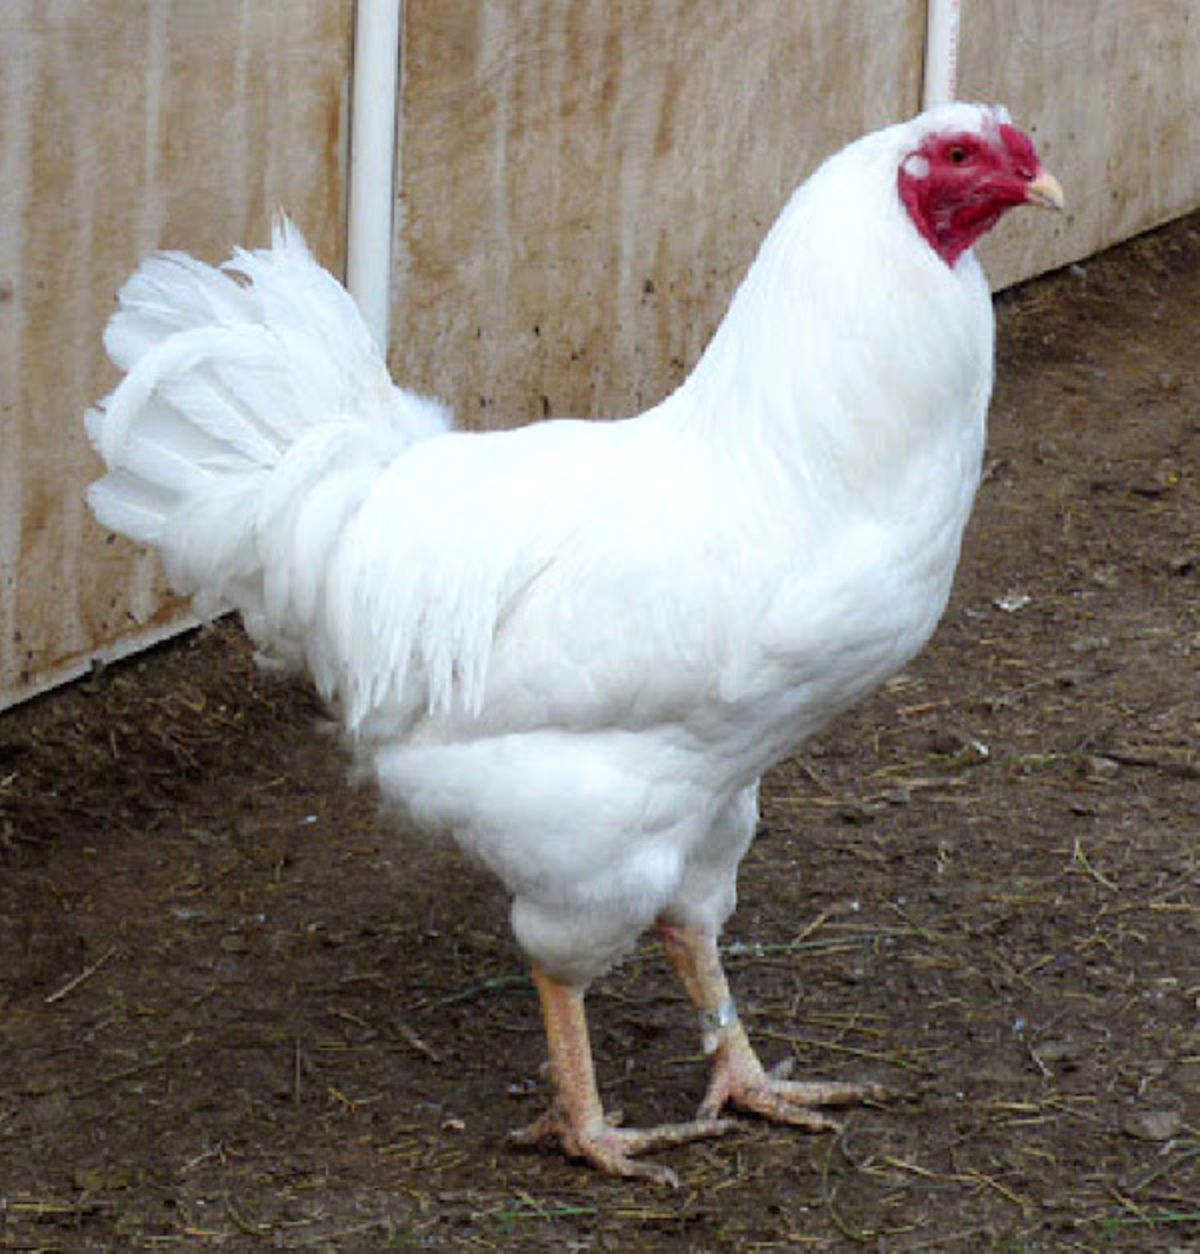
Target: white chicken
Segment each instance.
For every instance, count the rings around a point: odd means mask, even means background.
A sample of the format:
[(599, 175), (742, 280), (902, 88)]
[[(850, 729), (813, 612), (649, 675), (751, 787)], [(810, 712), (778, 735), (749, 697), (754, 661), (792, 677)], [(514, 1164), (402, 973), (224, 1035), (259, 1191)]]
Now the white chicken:
[[(543, 1009), (555, 1089), (550, 1111), (517, 1139), (552, 1142), (610, 1172), (670, 1180), (669, 1169), (635, 1159), (642, 1152), (726, 1130), (726, 1106), (817, 1129), (832, 1123), (822, 1109), (879, 1095), (876, 1085), (787, 1081), (764, 1071), (739, 1022), (718, 955), (718, 932), (734, 907), (736, 869), (755, 831), (761, 773), (902, 666), (930, 636), (946, 602), (979, 475), (993, 371), (993, 317), (988, 287), (970, 246), (1013, 205), (1062, 206), (1061, 189), (1002, 109), (957, 103), (867, 136), (825, 162), (782, 211), (706, 352), (684, 384), (646, 414), (616, 422), (548, 421), (501, 433), (456, 432), (442, 407), (394, 386), (350, 298), (284, 222), (267, 251), (237, 252), (219, 271), (178, 253), (149, 258), (123, 288), (105, 346), (126, 377), (86, 422), (108, 469), (88, 497), (102, 524), (160, 550), (170, 581), (206, 614), (234, 605), (260, 648), (310, 672), (384, 796), (422, 825), (448, 831), (508, 886), (514, 935), (530, 958)], [(695, 1121), (642, 1130), (612, 1126), (597, 1095), (583, 1004), (585, 988), (655, 924), (698, 1012), (713, 1075)]]

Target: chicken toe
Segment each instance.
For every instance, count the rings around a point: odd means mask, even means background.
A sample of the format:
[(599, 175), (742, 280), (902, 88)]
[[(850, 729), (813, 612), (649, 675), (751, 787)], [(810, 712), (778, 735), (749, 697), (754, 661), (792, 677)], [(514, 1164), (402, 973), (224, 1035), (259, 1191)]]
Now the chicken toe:
[(720, 1136), (736, 1125), (728, 1119), (702, 1117), (686, 1122), (640, 1129), (619, 1127), (617, 1118), (605, 1116), (597, 1091), (581, 991), (556, 981), (535, 964), (533, 978), (541, 999), (555, 1093), (550, 1109), (534, 1123), (512, 1134), (511, 1139), (515, 1145), (530, 1147), (557, 1144), (568, 1157), (581, 1158), (609, 1174), (645, 1179), (674, 1186), (679, 1184), (674, 1172), (660, 1164), (635, 1162), (635, 1156), (705, 1138)]
[(817, 1131), (837, 1130), (841, 1125), (821, 1109), (886, 1099), (889, 1090), (875, 1082), (794, 1081), (783, 1077), (780, 1067), (767, 1072), (763, 1067), (738, 1022), (726, 1028), (715, 1052), (713, 1068), (708, 1089), (698, 1114), (699, 1118), (716, 1118), (727, 1105), (774, 1120)]
[(698, 1112), (698, 1119), (715, 1119), (726, 1106), (815, 1131), (837, 1130), (839, 1123), (821, 1109), (886, 1099), (889, 1090), (875, 1082), (794, 1081), (786, 1078), (790, 1065), (767, 1071), (760, 1062), (738, 1018), (719, 957), (715, 935), (709, 931), (660, 921), (659, 930), (670, 958), (700, 1014), (705, 1051), (714, 1059), (708, 1090)]
[(532, 1124), (511, 1134), (513, 1144), (524, 1147), (538, 1147), (555, 1144), (569, 1157), (582, 1159), (612, 1175), (644, 1179), (677, 1188), (679, 1182), (675, 1172), (663, 1165), (636, 1161), (634, 1156), (687, 1143), (694, 1140), (719, 1136), (737, 1126), (732, 1120), (716, 1118), (698, 1118), (691, 1121), (639, 1129), (629, 1129), (615, 1126), (606, 1118), (580, 1125), (571, 1123), (560, 1108), (556, 1106)]

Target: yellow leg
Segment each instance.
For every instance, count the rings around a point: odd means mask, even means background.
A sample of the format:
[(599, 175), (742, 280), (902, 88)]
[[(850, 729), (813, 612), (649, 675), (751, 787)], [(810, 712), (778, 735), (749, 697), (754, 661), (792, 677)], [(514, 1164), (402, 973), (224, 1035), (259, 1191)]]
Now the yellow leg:
[(660, 922), (659, 928), (667, 953), (700, 1014), (705, 1051), (714, 1058), (709, 1086), (697, 1118), (715, 1119), (726, 1105), (754, 1112), (767, 1118), (816, 1130), (837, 1129), (837, 1122), (815, 1108), (847, 1105), (886, 1098), (887, 1090), (881, 1085), (869, 1082), (860, 1084), (788, 1081), (779, 1071), (768, 1072), (763, 1068), (738, 1019), (718, 953), (715, 933)]
[(529, 1127), (513, 1134), (513, 1140), (519, 1145), (538, 1145), (555, 1140), (567, 1155), (581, 1158), (614, 1175), (645, 1178), (675, 1186), (678, 1182), (674, 1172), (662, 1165), (633, 1162), (634, 1155), (722, 1134), (734, 1126), (727, 1120), (703, 1117), (688, 1122), (643, 1129), (627, 1129), (614, 1126), (605, 1117), (596, 1086), (582, 992), (554, 980), (535, 964), (532, 977), (540, 995), (555, 1093), (549, 1111)]

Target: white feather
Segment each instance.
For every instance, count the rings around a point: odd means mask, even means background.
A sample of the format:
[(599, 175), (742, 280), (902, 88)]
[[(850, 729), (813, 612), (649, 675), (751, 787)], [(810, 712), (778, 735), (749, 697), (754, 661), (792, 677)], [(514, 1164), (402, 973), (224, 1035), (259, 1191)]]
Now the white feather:
[[(319, 599), (320, 569), (309, 560), (332, 543), (328, 528), (342, 526), (363, 495), (361, 465), (382, 466), (411, 443), (449, 425), (444, 409), (394, 388), (351, 299), (313, 260), (298, 231), (282, 222), (275, 229), (272, 249), (254, 253), (239, 250), (221, 271), (177, 252), (149, 258), (123, 287), (105, 338), (112, 359), (127, 372), (117, 390), (86, 417), (89, 436), (111, 469), (88, 496), (102, 523), (161, 548), (168, 575), (179, 589), (200, 598), (208, 611), (233, 603), (254, 619), (264, 640), (293, 655)], [(327, 523), (304, 517), (307, 494), (326, 474), (340, 475), (343, 499), (325, 482), (321, 494)]]
[(386, 795), (428, 825), (448, 828), (509, 885), (518, 939), (556, 976), (585, 984), (658, 914), (715, 927), (732, 907), (734, 871), (753, 830), (760, 773), (910, 658), (932, 631), (947, 597), (978, 475), (991, 382), (992, 318), (987, 286), (973, 256), (945, 266), (914, 230), (895, 193), (898, 165), (932, 131), (995, 127), (997, 113), (955, 104), (865, 138), (831, 159), (795, 195), (770, 234), (708, 350), (684, 386), (644, 416), (610, 425), (552, 421), (501, 434), (453, 433), (441, 407), (393, 387), (347, 294), (313, 262), (295, 229), (281, 223), (269, 251), (235, 254), (222, 273), (180, 257), (150, 260), (126, 286), (106, 342), (127, 377), (87, 428), (111, 469), (90, 495), (101, 521), (161, 547), (171, 578), (206, 604), (234, 601), (260, 644), (309, 666), (320, 689), (340, 710)]

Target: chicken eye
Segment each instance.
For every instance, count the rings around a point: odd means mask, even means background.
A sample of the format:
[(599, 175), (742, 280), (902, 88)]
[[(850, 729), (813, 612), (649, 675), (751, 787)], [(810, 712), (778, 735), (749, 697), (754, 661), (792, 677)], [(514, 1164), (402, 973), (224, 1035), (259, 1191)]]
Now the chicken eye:
[(948, 155), (950, 162), (956, 165), (961, 165), (967, 161), (969, 155), (967, 149), (960, 145), (955, 145), (949, 149)]

